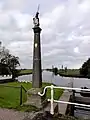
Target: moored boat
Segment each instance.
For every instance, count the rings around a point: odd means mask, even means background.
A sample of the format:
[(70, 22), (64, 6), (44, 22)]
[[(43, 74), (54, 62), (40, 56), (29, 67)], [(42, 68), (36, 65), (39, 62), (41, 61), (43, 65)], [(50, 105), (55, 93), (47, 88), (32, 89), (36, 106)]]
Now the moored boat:
[[(90, 91), (87, 91), (81, 90), (80, 93), (81, 96), (86, 97), (90, 97)], [(86, 87), (80, 87), (83, 89), (89, 89)]]

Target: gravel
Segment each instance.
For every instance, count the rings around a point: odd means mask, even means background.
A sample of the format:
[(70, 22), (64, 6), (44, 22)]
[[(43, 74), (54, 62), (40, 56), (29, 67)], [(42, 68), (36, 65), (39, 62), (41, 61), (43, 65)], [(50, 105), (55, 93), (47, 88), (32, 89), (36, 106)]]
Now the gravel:
[(31, 116), (35, 115), (34, 114), (34, 112), (29, 112), (31, 113), (26, 112), (14, 111), (16, 110), (8, 109), (0, 108), (0, 120), (30, 120)]

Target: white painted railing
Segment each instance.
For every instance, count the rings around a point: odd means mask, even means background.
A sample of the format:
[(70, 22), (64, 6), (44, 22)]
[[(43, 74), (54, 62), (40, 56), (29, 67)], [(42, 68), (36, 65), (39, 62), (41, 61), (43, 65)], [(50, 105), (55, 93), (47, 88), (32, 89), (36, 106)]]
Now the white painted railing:
[(84, 107), (90, 107), (90, 105), (83, 104), (75, 103), (71, 102), (63, 101), (54, 100), (53, 96), (54, 94), (54, 89), (60, 89), (73, 90), (79, 90), (80, 91), (81, 90), (86, 91), (90, 91), (90, 89), (86, 89), (76, 88), (64, 87), (60, 87), (52, 85), (50, 86), (46, 86), (44, 89), (43, 93), (42, 94), (39, 92), (37, 93), (41, 96), (45, 95), (46, 90), (47, 88), (51, 88), (51, 99), (49, 99), (47, 100), (51, 102), (51, 107), (50, 112), (53, 116), (54, 112), (53, 102), (54, 104), (54, 102), (66, 104), (76, 105)]

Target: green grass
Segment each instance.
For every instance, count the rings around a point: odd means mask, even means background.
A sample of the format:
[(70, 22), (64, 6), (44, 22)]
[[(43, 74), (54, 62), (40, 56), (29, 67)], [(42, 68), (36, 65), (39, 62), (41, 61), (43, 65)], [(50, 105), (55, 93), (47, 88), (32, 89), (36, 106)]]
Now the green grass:
[(58, 73), (60, 76), (69, 77), (75, 77), (79, 78), (80, 76), (80, 78), (84, 76), (80, 75), (80, 73), (79, 69), (67, 69), (66, 73), (65, 70), (60, 69), (58, 72)]
[[(63, 91), (62, 89), (54, 89), (54, 99), (58, 100), (61, 95), (62, 95)], [(47, 89), (47, 94), (46, 95), (47, 99), (50, 98), (51, 95), (50, 88)], [(50, 83), (43, 83), (43, 87), (51, 85)]]
[(17, 74), (19, 75), (23, 75), (32, 74), (32, 70), (30, 69), (26, 69), (24, 70), (19, 70), (21, 71)]
[[(15, 109), (25, 111), (37, 110), (36, 109), (34, 106), (30, 106), (24, 107), (26, 106), (20, 106), (20, 88), (5, 87), (2, 85), (0, 85), (0, 107), (4, 108)], [(32, 84), (30, 83), (24, 83), (16, 82), (12, 82), (10, 83), (6, 83), (3, 85), (14, 86), (18, 86), (23, 85), (25, 89), (26, 88), (28, 91), (32, 86)], [(59, 89), (55, 89), (54, 92), (54, 99), (59, 99), (59, 98), (63, 92), (63, 90)], [(27, 97), (25, 91), (23, 89), (22, 93), (23, 92), (22, 96), (23, 94), (23, 103), (26, 101)], [(47, 90), (46, 98), (50, 98), (50, 89)], [(49, 83), (43, 83), (43, 87), (45, 87), (47, 85), (52, 85)]]

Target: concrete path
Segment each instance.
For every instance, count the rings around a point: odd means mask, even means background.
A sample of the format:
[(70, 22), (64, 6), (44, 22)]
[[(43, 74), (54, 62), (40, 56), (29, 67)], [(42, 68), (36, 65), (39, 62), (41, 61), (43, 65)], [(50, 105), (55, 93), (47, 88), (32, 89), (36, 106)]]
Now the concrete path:
[[(69, 102), (71, 94), (73, 93), (71, 92), (70, 92), (67, 90), (66, 89), (60, 98), (59, 101), (64, 101)], [(58, 103), (58, 112), (63, 115), (67, 114), (66, 113), (67, 108), (67, 104)]]
[(33, 112), (31, 113), (25, 112), (15, 111), (11, 109), (4, 109), (0, 108), (0, 120), (30, 120), (30, 117), (31, 119), (34, 114)]

